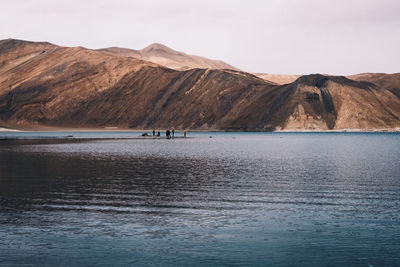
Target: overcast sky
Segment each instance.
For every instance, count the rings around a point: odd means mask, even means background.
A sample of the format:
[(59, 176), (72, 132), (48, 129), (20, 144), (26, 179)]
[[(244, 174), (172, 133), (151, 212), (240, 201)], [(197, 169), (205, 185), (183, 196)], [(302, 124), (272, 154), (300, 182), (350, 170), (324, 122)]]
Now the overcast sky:
[(116, 46), (139, 49), (155, 42), (164, 44), (176, 50), (225, 61), (243, 70), (254, 72), (298, 74), (318, 73), (341, 74), (352, 74), (364, 72), (400, 72), (400, 0), (394, 0), (195, 0), (68, 0), (0, 0), (0, 39), (13, 38), (37, 41), (46, 41), (65, 46), (84, 46), (90, 48), (98, 48)]

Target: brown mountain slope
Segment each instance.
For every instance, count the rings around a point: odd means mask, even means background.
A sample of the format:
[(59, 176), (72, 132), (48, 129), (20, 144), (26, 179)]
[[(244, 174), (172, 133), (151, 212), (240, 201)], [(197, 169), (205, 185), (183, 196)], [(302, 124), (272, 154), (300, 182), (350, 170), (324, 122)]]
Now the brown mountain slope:
[(290, 110), (291, 113), (283, 126), (283, 129), (348, 129), (370, 129), (397, 128), (400, 124), (400, 103), (399, 99), (395, 97), (393, 93), (368, 82), (357, 82), (341, 76), (326, 76), (317, 74), (313, 75), (302, 76), (292, 84), (285, 86), (293, 88), (293, 94), (291, 99), (281, 108), (284, 110)]
[(348, 78), (353, 80), (360, 81), (367, 81), (373, 83), (382, 88), (389, 90), (393, 93), (400, 97), (400, 73), (389, 74), (381, 73), (361, 73), (363, 74), (359, 74), (348, 76)]
[[(103, 53), (80, 47), (66, 48), (47, 43), (38, 43), (9, 39), (0, 41), (0, 80), (2, 93), (29, 81), (34, 83), (36, 81), (39, 83), (55, 82), (54, 78), (61, 79), (61, 83), (69, 84), (69, 87), (85, 87), (86, 91), (100, 91), (108, 87), (113, 84), (129, 71), (136, 70), (144, 65), (155, 65), (151, 63), (131, 58), (119, 58), (101, 54)], [(83, 72), (90, 69), (90, 73)], [(3, 88), (6, 83), (9, 87)], [(97, 79), (101, 77), (101, 81)]]
[(237, 100), (252, 92), (252, 88), (274, 86), (250, 74), (235, 71), (223, 70), (195, 69), (187, 71), (177, 71), (133, 58), (114, 56), (83, 48), (68, 48), (47, 44), (40, 44), (16, 40), (0, 41), (1, 82), (0, 87), (0, 118), (6, 125), (23, 125), (86, 126), (100, 126), (141, 127), (168, 126), (173, 120), (176, 127), (210, 128), (218, 127), (217, 121), (229, 113)]
[(157, 43), (155, 43), (141, 50), (136, 50), (123, 48), (113, 47), (101, 49), (97, 50), (108, 54), (125, 57), (127, 56), (148, 61), (170, 68), (178, 70), (186, 70), (196, 68), (223, 69), (238, 70), (238, 69), (222, 61), (218, 60), (214, 60), (203, 57), (192, 55), (186, 54), (182, 52), (176, 51), (168, 47)]
[(155, 64), (131, 58), (121, 58), (105, 55), (99, 52), (79, 47), (67, 48), (45, 43), (35, 43), (16, 40), (0, 40), (0, 96), (8, 98), (7, 103), (0, 103), (0, 119), (5, 119), (20, 124), (40, 123), (42, 119), (47, 121), (55, 118), (63, 108), (79, 108), (78, 104), (83, 100), (111, 87), (127, 73), (138, 70), (143, 66)]
[(309, 75), (298, 78), (295, 82), (280, 86), (266, 81), (248, 73), (231, 70), (207, 69), (191, 69), (184, 71), (178, 71), (149, 62), (126, 56), (115, 56), (111, 54), (79, 47), (67, 48), (45, 43), (36, 43), (14, 40), (2, 40), (0, 44), (0, 126), (19, 127), (37, 125), (73, 127), (98, 127), (113, 126), (143, 129), (174, 127), (178, 129), (188, 128), (193, 129), (250, 130), (317, 130), (353, 128), (366, 129), (400, 128), (400, 100), (393, 92), (369, 82), (355, 81), (340, 76)]

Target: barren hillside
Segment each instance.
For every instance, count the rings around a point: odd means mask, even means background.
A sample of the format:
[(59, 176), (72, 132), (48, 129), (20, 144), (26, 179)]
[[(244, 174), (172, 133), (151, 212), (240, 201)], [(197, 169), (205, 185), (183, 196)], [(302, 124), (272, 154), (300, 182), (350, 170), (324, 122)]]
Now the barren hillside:
[(49, 126), (72, 127), (115, 127), (145, 129), (174, 127), (178, 129), (251, 130), (259, 131), (282, 130), (329, 130), (356, 129), (367, 130), (400, 128), (400, 103), (398, 81), (398, 76), (394, 75), (376, 79), (361, 76), (350, 79), (340, 76), (330, 76), (317, 74), (302, 76), (291, 83), (280, 85), (260, 78), (250, 73), (226, 69), (195, 68), (181, 71), (165, 67), (155, 63), (129, 56), (88, 49), (80, 47), (62, 47), (47, 43), (38, 43), (8, 39), (0, 42), (0, 127)]

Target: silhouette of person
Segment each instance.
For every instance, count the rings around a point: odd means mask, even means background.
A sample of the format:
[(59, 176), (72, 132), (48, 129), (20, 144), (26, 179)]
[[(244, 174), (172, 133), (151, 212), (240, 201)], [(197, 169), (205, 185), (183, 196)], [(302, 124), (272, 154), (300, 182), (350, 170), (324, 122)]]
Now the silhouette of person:
[(175, 131), (176, 130), (172, 129), (172, 139), (174, 139), (174, 135)]
[(157, 136), (160, 137), (160, 131), (158, 131)]
[(155, 135), (155, 131), (154, 129), (152, 133), (153, 135), (154, 137)]
[(167, 139), (171, 139), (170, 138), (171, 133), (169, 129), (166, 130), (166, 135)]

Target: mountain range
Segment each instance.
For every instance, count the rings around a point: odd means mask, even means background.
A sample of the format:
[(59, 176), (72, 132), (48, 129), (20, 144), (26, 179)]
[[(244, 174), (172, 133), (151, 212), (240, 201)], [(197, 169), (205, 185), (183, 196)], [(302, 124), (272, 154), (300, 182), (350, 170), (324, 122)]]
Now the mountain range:
[(13, 127), (17, 128), (46, 126), (65, 127), (91, 127), (95, 128), (114, 127), (140, 129), (160, 129), (171, 128), (180, 129), (252, 131), (295, 130), (400, 130), (400, 74), (368, 73), (344, 77), (321, 74), (297, 75), (250, 73), (238, 69), (224, 62), (178, 52), (160, 44), (153, 44), (141, 50), (137, 50), (114, 47), (95, 50), (79, 47), (64, 47), (45, 42), (32, 42), (12, 39), (0, 40), (0, 127)]

